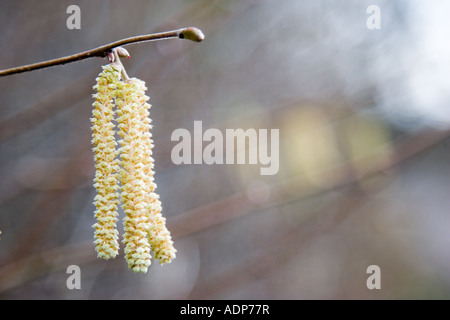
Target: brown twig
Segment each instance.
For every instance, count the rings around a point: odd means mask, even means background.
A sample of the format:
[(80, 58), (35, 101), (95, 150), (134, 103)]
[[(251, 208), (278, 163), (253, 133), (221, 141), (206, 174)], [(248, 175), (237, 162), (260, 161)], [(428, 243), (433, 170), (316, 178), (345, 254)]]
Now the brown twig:
[(0, 77), (49, 67), (59, 65), (65, 64), (93, 57), (105, 57), (107, 52), (117, 47), (127, 45), (127, 44), (160, 40), (174, 38), (187, 39), (192, 41), (199, 42), (203, 40), (204, 36), (200, 29), (192, 27), (158, 33), (136, 36), (127, 38), (111, 43), (93, 49), (68, 56), (55, 59), (8, 69), (0, 70)]

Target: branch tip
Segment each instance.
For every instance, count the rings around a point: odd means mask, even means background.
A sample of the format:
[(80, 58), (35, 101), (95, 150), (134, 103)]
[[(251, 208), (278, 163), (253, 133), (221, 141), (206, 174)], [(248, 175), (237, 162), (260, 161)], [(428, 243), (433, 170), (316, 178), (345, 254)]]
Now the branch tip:
[(181, 39), (187, 39), (196, 42), (200, 42), (204, 40), (204, 35), (200, 29), (194, 27), (190, 27), (188, 28), (180, 29), (180, 31), (178, 33), (178, 37)]

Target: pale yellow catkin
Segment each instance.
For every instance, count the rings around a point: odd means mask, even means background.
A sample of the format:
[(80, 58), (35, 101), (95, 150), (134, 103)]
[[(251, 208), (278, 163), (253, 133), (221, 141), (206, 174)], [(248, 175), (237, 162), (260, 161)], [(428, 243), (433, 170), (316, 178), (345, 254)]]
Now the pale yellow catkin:
[[(96, 167), (95, 185), (97, 192), (94, 203), (96, 207), (95, 242), (98, 256), (105, 259), (114, 258), (118, 253), (118, 232), (116, 228), (119, 191), (123, 209), (126, 215), (123, 221), (125, 231), (123, 238), (125, 258), (130, 269), (136, 272), (146, 273), (151, 263), (151, 251), (161, 265), (171, 262), (176, 256), (171, 235), (166, 226), (166, 220), (161, 214), (162, 206), (155, 188), (152, 152), (153, 146), (152, 136), (150, 132), (151, 126), (149, 97), (145, 95), (147, 89), (144, 81), (134, 78), (120, 81), (121, 64), (113, 63), (105, 67), (97, 79), (94, 107), (92, 120), (93, 139)], [(119, 141), (120, 147), (116, 150), (117, 143), (114, 138), (114, 109), (117, 105), (117, 117)]]
[(103, 67), (103, 70), (96, 79), (97, 83), (93, 88), (98, 92), (92, 96), (95, 100), (93, 104), (93, 110), (91, 119), (93, 135), (92, 141), (93, 147), (96, 171), (94, 181), (94, 186), (97, 190), (97, 194), (94, 199), (95, 211), (95, 217), (97, 221), (93, 226), (95, 230), (94, 236), (98, 257), (106, 259), (115, 258), (118, 253), (119, 248), (118, 239), (118, 232), (116, 226), (118, 213), (117, 212), (119, 200), (118, 189), (119, 189), (118, 174), (119, 165), (117, 158), (116, 142), (114, 138), (114, 125), (112, 121), (114, 117), (114, 102), (117, 86), (120, 82), (120, 66), (112, 64)]
[(138, 106), (141, 130), (142, 134), (143, 154), (142, 160), (146, 183), (150, 192), (146, 194), (147, 212), (150, 219), (150, 226), (148, 230), (148, 236), (150, 245), (155, 258), (159, 261), (161, 265), (172, 262), (170, 261), (176, 257), (176, 249), (174, 248), (170, 233), (166, 226), (166, 220), (161, 213), (162, 208), (159, 196), (155, 191), (157, 186), (154, 180), (154, 161), (152, 157), (153, 142), (150, 130), (151, 126), (150, 111), (151, 105), (146, 102), (150, 99), (145, 93), (147, 89), (144, 81), (137, 79), (133, 79), (132, 85), (136, 88), (137, 96), (136, 102)]
[(147, 236), (147, 231), (150, 227), (150, 221), (147, 212), (147, 195), (150, 191), (145, 181), (146, 180), (143, 163), (144, 149), (142, 138), (143, 133), (140, 125), (138, 96), (132, 80), (122, 84), (121, 94), (116, 101), (118, 108), (118, 120), (119, 134), (121, 138), (119, 151), (121, 159), (120, 163), (122, 168), (120, 171), (121, 187), (121, 195), (122, 205), (126, 216), (124, 220), (125, 234), (124, 232), (123, 242), (125, 246), (125, 258), (130, 269), (136, 272), (146, 272), (151, 263), (150, 245)]

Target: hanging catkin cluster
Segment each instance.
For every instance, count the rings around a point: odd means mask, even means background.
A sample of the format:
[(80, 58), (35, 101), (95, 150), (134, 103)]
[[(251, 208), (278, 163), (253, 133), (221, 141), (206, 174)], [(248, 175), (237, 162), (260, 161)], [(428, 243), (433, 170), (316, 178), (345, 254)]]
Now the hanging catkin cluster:
[[(94, 88), (97, 92), (93, 97), (95, 98), (92, 121), (93, 139), (96, 167), (95, 186), (97, 193), (94, 202), (96, 207), (95, 216), (98, 222), (94, 224), (96, 250), (99, 257), (106, 259), (113, 258), (118, 254), (118, 232), (116, 226), (118, 214), (118, 205), (121, 199), (123, 209), (126, 215), (123, 220), (125, 232), (123, 238), (125, 258), (130, 269), (136, 272), (146, 272), (151, 263), (151, 251), (160, 264), (170, 263), (176, 253), (170, 233), (166, 227), (165, 219), (161, 214), (161, 203), (155, 191), (152, 151), (153, 147), (149, 114), (150, 105), (147, 101), (145, 82), (135, 78), (121, 80), (121, 64), (112, 63), (103, 67)], [(117, 121), (120, 139), (118, 145), (115, 139), (115, 126), (113, 120)], [(117, 106), (117, 118), (114, 114)]]

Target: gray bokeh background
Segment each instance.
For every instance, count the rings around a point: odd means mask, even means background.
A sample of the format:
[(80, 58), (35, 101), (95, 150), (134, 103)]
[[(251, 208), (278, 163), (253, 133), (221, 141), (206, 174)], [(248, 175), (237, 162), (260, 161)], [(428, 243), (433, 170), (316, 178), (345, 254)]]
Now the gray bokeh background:
[[(94, 163), (91, 148), (92, 85), (106, 60), (95, 58), (55, 67), (0, 78), (0, 299), (446, 299), (450, 297), (450, 138), (449, 83), (450, 59), (448, 1), (263, 0), (243, 1), (168, 0), (148, 1), (76, 1), (81, 10), (81, 30), (68, 30), (66, 8), (75, 1), (0, 1), (0, 69), (51, 59), (83, 51), (126, 37), (192, 26), (200, 28), (207, 38), (201, 44), (177, 39), (126, 46), (132, 57), (123, 61), (129, 75), (146, 81), (151, 96), (156, 180), (168, 225), (179, 253), (173, 263), (160, 267), (155, 260), (145, 276), (128, 270), (123, 254), (111, 261), (97, 260), (93, 242)], [(272, 176), (260, 176), (260, 165), (173, 165), (171, 133), (179, 127), (193, 132), (194, 121), (202, 121), (203, 129), (279, 129), (279, 172)], [(75, 264), (81, 268), (81, 290), (66, 289), (67, 266)], [(371, 31), (366, 25), (368, 5), (379, 5), (381, 12), (381, 29)], [(381, 271), (381, 290), (368, 290), (366, 268), (377, 264)]]

